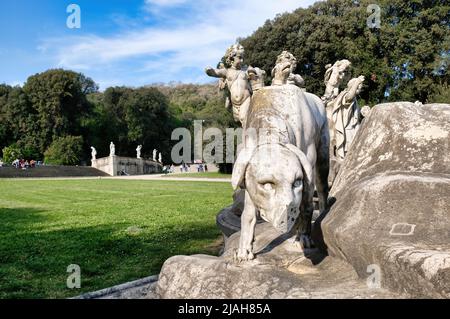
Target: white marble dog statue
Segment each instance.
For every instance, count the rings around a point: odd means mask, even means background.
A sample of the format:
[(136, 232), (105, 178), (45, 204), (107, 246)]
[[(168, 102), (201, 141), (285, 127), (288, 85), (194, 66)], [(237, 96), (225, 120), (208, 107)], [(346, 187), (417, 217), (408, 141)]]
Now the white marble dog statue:
[(276, 85), (258, 90), (253, 96), (244, 132), (243, 147), (238, 156), (233, 170), (232, 183), (234, 189), (245, 188), (245, 205), (241, 220), (241, 234), (239, 248), (234, 257), (236, 261), (240, 262), (254, 259), (253, 246), (257, 217), (259, 216), (271, 224), (282, 233), (289, 233), (298, 230), (296, 240), (305, 248), (311, 247), (311, 222), (313, 210), (313, 195), (316, 186), (319, 197), (320, 212), (326, 209), (328, 193), (329, 153), (329, 132), (325, 108), (320, 98), (312, 94), (304, 92), (297, 86), (287, 82), (291, 72), (284, 72), (285, 68), (278, 68), (280, 74), (276, 74)]

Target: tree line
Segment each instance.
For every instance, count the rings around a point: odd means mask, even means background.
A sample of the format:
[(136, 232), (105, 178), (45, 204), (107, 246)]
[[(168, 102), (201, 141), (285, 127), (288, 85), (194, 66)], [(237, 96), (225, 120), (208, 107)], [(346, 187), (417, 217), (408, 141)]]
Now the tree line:
[(99, 156), (107, 156), (109, 152), (109, 145), (112, 140), (116, 144), (116, 154), (123, 156), (136, 156), (136, 145), (143, 145), (142, 157), (150, 158), (155, 148), (162, 152), (164, 158), (169, 159), (171, 154), (171, 148), (176, 141), (171, 141), (171, 131), (179, 126), (192, 129), (194, 120), (200, 119), (205, 121), (205, 125), (225, 128), (233, 125), (232, 118), (222, 106), (224, 98), (214, 85), (153, 86), (137, 88), (121, 87), (111, 87), (100, 93), (94, 81), (80, 73), (59, 69), (55, 69), (31, 76), (22, 87), (16, 86), (0, 85), (0, 148), (4, 162), (10, 163), (17, 158), (44, 160), (48, 164), (69, 165), (90, 164), (90, 146), (96, 147)]

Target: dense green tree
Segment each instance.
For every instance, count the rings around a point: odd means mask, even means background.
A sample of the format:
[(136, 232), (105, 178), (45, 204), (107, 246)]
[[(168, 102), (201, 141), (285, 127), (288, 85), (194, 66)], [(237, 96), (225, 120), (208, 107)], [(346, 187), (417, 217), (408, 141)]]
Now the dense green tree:
[[(162, 86), (157, 87), (169, 100), (169, 108), (172, 126), (177, 127), (183, 127), (190, 130), (192, 139), (194, 139), (194, 129), (193, 125), (195, 120), (202, 121), (203, 131), (212, 127), (221, 129), (225, 138), (225, 129), (239, 126), (234, 120), (231, 112), (225, 108), (225, 102), (224, 93), (219, 91), (216, 84), (195, 85), (193, 84), (178, 84), (180, 85)], [(172, 146), (178, 142), (176, 141), (171, 143)], [(224, 152), (225, 154), (226, 144), (224, 144)], [(204, 141), (205, 145), (210, 141)]]
[(167, 159), (170, 154), (170, 139), (171, 131), (174, 127), (169, 113), (167, 97), (161, 93), (158, 89), (149, 87), (134, 89), (122, 87), (113, 87), (108, 89), (102, 94), (90, 94), (89, 99), (94, 106), (93, 115), (90, 119), (86, 121), (86, 125), (89, 129), (88, 142), (96, 147), (100, 154), (106, 154), (109, 150), (109, 144), (112, 140), (116, 145), (116, 152), (121, 155), (128, 156), (135, 156), (137, 145), (143, 145), (142, 156), (151, 157), (154, 147), (163, 152), (163, 156)]
[(78, 76), (78, 80), (81, 84), (81, 88), (82, 92), (84, 95), (97, 93), (99, 91), (99, 87), (97, 83), (94, 82), (94, 80), (88, 77), (81, 73), (79, 73)]
[(100, 157), (101, 156), (109, 154), (109, 146), (110, 142), (114, 142), (116, 146), (116, 153), (123, 155), (130, 155), (128, 148), (127, 126), (125, 120), (125, 110), (123, 104), (122, 99), (126, 92), (131, 91), (129, 88), (112, 87), (107, 89), (104, 93), (91, 94), (87, 97), (93, 106), (93, 114), (88, 120), (87, 126), (89, 131), (88, 135), (88, 143), (96, 148)]
[(18, 146), (17, 144), (13, 144), (11, 145), (2, 149), (3, 158), (3, 162), (7, 164), (10, 164), (17, 159), (21, 159), (23, 155), (22, 152), (22, 150)]
[[(24, 146), (28, 144), (26, 140), (33, 140), (39, 128), (36, 122), (37, 118), (37, 113), (32, 107), (26, 94), (21, 87), (16, 87), (11, 90), (8, 98), (8, 102), (6, 110), (6, 115), (8, 119), (10, 135), (19, 145)], [(34, 145), (30, 145), (31, 148)]]
[(299, 64), (296, 72), (304, 76), (308, 90), (321, 96), (324, 91), (323, 79), (326, 65), (340, 59), (347, 58), (353, 62), (352, 75), (365, 75), (367, 79), (362, 98), (368, 103), (373, 104), (385, 101), (406, 100), (428, 102), (441, 83), (448, 84), (449, 76), (448, 66), (450, 57), (449, 2), (442, 0), (382, 0), (375, 2), (381, 7), (381, 24), (379, 29), (367, 27), (367, 20), (370, 14), (367, 9), (372, 0), (329, 0), (316, 3), (307, 9), (299, 9), (292, 13), (279, 16), (275, 19), (267, 22), (251, 36), (240, 41), (246, 49), (246, 63), (264, 68), (269, 74), (274, 65), (277, 55), (283, 50), (289, 50), (297, 57)]
[(0, 149), (2, 149), (8, 145), (9, 145), (10, 140), (9, 125), (9, 121), (7, 117), (7, 110), (8, 96), (11, 90), (11, 87), (6, 85), (0, 85)]
[(36, 114), (30, 104), (27, 96), (21, 87), (14, 87), (0, 86), (0, 148), (2, 148), (13, 143), (17, 143), (19, 147), (23, 150), (25, 154), (31, 158), (39, 158), (39, 152), (35, 144), (35, 136), (38, 131), (38, 127), (36, 123)]
[(449, 85), (440, 85), (442, 86), (438, 86), (433, 94), (430, 98), (430, 100), (434, 103), (449, 103), (450, 99), (450, 89)]
[(61, 165), (79, 165), (82, 157), (83, 151), (83, 138), (80, 136), (67, 136), (56, 138), (50, 146), (45, 152), (45, 160), (44, 160), (46, 164)]
[(223, 92), (219, 92), (217, 84), (193, 85), (195, 84), (183, 84), (174, 86), (160, 86), (156, 87), (169, 99), (169, 111), (174, 120), (179, 125), (176, 127), (191, 127), (194, 120), (204, 120), (206, 125), (217, 127), (222, 127), (226, 128), (235, 126), (232, 114), (225, 107), (225, 101)]
[(82, 122), (83, 134), (85, 138), (85, 149), (87, 153), (85, 155), (86, 160), (90, 159), (90, 146), (95, 146), (100, 157), (108, 154), (109, 150), (109, 143), (114, 140), (116, 140), (116, 133), (111, 125), (114, 115), (107, 112), (104, 106), (103, 100), (104, 94), (96, 92), (98, 93), (92, 93), (87, 95), (87, 99), (92, 106), (92, 111), (91, 116), (84, 118)]
[(37, 148), (42, 154), (55, 138), (70, 135), (81, 135), (81, 123), (84, 117), (88, 116), (91, 111), (91, 106), (87, 101), (85, 92), (95, 91), (96, 87), (93, 81), (80, 74), (75, 72), (58, 69), (56, 70), (50, 70), (30, 77), (25, 84), (23, 89), (27, 96), (32, 108), (37, 115), (36, 122), (39, 128), (35, 139)]
[(28, 144), (23, 140), (22, 140), (17, 143), (14, 143), (9, 146), (2, 149), (2, 154), (4, 162), (9, 164), (16, 159), (35, 160), (39, 158), (39, 155), (36, 150), (33, 146)]
[(155, 88), (141, 88), (127, 93), (124, 105), (126, 111), (125, 120), (127, 124), (128, 132), (127, 136), (133, 153), (135, 153), (136, 145), (141, 144), (145, 149), (144, 154), (150, 154), (151, 148), (155, 147), (162, 151), (165, 158), (170, 154), (168, 140), (170, 136), (172, 128), (169, 121), (168, 104), (167, 98), (159, 91)]

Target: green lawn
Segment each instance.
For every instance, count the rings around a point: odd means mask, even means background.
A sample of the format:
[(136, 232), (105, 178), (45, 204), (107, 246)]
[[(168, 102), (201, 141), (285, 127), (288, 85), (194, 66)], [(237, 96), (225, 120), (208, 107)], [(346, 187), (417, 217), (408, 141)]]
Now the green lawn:
[[(232, 190), (229, 183), (104, 180), (29, 181), (23, 180), (0, 180), (0, 298), (64, 298), (112, 286), (158, 273), (164, 261), (171, 256), (180, 254), (217, 253), (217, 243), (221, 233), (215, 225), (215, 217), (219, 210), (231, 203)], [(67, 289), (66, 282), (68, 275), (66, 271), (69, 264), (78, 264), (81, 268), (82, 289), (76, 291)]]
[(176, 174), (178, 173), (165, 175), (164, 177), (171, 178), (204, 178), (223, 179), (231, 179), (232, 174), (227, 174), (210, 172), (206, 172), (204, 173), (184, 173)]

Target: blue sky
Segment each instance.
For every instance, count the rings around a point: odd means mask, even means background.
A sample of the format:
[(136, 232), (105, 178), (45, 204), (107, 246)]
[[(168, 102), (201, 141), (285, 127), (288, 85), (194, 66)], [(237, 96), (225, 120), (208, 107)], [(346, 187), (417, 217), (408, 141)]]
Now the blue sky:
[[(254, 31), (268, 19), (274, 18), (277, 13), (290, 12), (300, 7), (308, 7), (316, 0), (70, 0), (1, 0), (0, 5), (0, 82), (19, 86), (31, 75), (52, 68), (63, 68), (82, 72), (100, 84), (101, 89), (116, 85), (139, 86), (160, 82), (178, 81), (188, 83), (203, 83), (212, 81), (203, 73), (204, 67), (210, 65), (214, 66), (223, 55), (227, 47), (235, 42), (236, 38), (250, 35)], [(65, 24), (69, 15), (66, 11), (67, 6), (73, 3), (81, 7), (81, 29), (69, 29)]]

